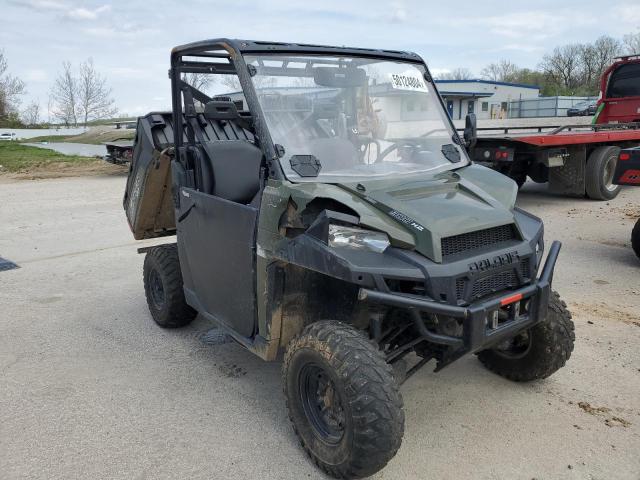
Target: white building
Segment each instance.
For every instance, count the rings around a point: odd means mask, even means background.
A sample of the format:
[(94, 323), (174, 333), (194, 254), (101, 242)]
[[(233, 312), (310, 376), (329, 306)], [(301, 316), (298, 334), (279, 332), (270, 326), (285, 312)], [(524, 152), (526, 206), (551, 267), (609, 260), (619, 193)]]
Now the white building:
[(469, 113), (475, 113), (478, 119), (496, 119), (507, 118), (508, 106), (510, 102), (527, 99), (534, 99), (539, 97), (539, 87), (530, 85), (474, 79), (472, 80), (436, 80), (436, 84), (452, 120), (463, 119)]

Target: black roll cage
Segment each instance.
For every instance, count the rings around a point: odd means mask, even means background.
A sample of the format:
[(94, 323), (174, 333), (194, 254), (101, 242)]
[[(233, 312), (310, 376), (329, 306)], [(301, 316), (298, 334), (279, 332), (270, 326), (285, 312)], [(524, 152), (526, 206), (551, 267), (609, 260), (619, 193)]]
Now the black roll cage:
[[(416, 53), (390, 50), (338, 47), (315, 45), (219, 38), (190, 43), (172, 48), (171, 56), (171, 67), (169, 74), (171, 80), (175, 151), (177, 159), (183, 163), (182, 154), (184, 126), (182, 116), (183, 105), (182, 94), (186, 84), (180, 76), (185, 73), (228, 74), (237, 75), (248, 107), (252, 115), (256, 143), (262, 150), (267, 163), (269, 177), (281, 180), (285, 178), (276, 151), (265, 122), (264, 115), (251, 79), (251, 74), (242, 55), (249, 53), (278, 54), (294, 54), (339, 55), (375, 59), (388, 59), (422, 64), (429, 76), (427, 65)], [(210, 98), (196, 89), (189, 86), (192, 97), (203, 103)]]

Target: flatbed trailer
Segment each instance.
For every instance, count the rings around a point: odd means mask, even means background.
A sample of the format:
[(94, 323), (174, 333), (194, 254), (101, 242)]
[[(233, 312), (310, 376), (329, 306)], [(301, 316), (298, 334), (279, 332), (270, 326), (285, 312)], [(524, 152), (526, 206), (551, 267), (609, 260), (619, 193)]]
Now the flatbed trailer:
[[(478, 129), (484, 132), (470, 147), (470, 153), (475, 161), (489, 166), (511, 177), (521, 186), (528, 177), (539, 183), (549, 182), (550, 191), (575, 196), (586, 196), (595, 200), (609, 200), (616, 197), (621, 187), (614, 182), (614, 174), (620, 150), (640, 146), (640, 55), (630, 55), (617, 58), (601, 77), (600, 97), (592, 125), (564, 125), (553, 127), (523, 127), (496, 129)], [(488, 134), (492, 130), (497, 134)]]
[(483, 164), (511, 177), (521, 186), (528, 177), (539, 183), (548, 182), (551, 192), (581, 197), (586, 195), (595, 200), (609, 200), (616, 197), (621, 187), (613, 182), (614, 173), (620, 149), (640, 146), (640, 122), (587, 125), (571, 125), (493, 128), (480, 128), (476, 144), (469, 149), (473, 159), (478, 163)]

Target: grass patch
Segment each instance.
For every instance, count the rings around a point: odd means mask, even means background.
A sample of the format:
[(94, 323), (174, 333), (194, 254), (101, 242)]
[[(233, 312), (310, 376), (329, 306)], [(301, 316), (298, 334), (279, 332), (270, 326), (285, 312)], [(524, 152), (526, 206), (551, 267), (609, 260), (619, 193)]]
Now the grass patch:
[(106, 130), (97, 128), (93, 128), (81, 134), (77, 135), (54, 135), (40, 136), (27, 139), (21, 139), (19, 143), (32, 143), (49, 142), (53, 143), (64, 142), (100, 145), (105, 142), (124, 141), (129, 141), (134, 140), (136, 129), (112, 129)]
[(97, 160), (93, 157), (87, 157), (75, 155), (66, 155), (47, 149), (23, 145), (17, 142), (2, 142), (0, 145), (0, 172), (17, 172), (28, 171), (52, 164), (66, 163), (67, 164), (80, 164), (94, 162)]
[(74, 136), (64, 135), (44, 135), (46, 136), (41, 136), (23, 139), (21, 139), (17, 142), (22, 143), (31, 143), (52, 142), (50, 143), (57, 142), (65, 142), (69, 141), (68, 139), (74, 138)]

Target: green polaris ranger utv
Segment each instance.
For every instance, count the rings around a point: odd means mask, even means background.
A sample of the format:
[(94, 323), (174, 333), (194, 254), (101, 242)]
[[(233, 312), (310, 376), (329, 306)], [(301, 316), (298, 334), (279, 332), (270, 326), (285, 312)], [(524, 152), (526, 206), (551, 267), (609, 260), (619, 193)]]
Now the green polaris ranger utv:
[[(507, 177), (471, 162), (465, 150), (475, 141), (474, 121), (470, 117), (463, 141), (455, 131), (425, 63), (418, 55), (400, 51), (219, 39), (178, 46), (171, 53), (172, 112), (156, 112), (140, 118), (124, 201), (128, 221), (136, 239), (176, 235), (174, 243), (144, 248), (144, 286), (151, 316), (162, 327), (182, 327), (199, 313), (247, 349), (269, 362), (283, 358), (284, 394), (294, 430), (314, 462), (330, 476), (357, 479), (378, 472), (399, 449), (405, 427), (400, 383), (432, 359), (438, 370), (471, 353), (490, 370), (516, 382), (546, 378), (564, 365), (573, 351), (574, 329), (570, 314), (551, 285), (560, 243), (553, 241), (543, 261), (543, 222), (514, 206), (518, 186)], [(227, 92), (210, 93), (222, 85), (230, 86)]]

